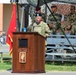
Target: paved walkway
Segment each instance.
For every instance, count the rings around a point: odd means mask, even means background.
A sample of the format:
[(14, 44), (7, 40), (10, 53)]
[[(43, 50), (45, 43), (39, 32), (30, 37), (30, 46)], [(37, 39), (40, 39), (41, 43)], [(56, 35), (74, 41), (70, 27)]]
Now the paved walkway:
[(40, 73), (34, 73), (36, 74), (30, 73), (11, 73), (11, 71), (0, 71), (0, 75), (76, 75), (76, 72), (52, 72)]

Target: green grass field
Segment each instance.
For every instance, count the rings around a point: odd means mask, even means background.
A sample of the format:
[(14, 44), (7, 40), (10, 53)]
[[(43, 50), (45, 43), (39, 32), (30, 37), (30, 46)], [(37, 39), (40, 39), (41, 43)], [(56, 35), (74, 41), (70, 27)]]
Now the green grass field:
[(49, 63), (51, 64), (47, 63), (46, 63), (45, 67), (46, 71), (76, 71), (76, 63), (72, 63), (68, 62), (70, 63), (63, 63), (65, 64), (59, 63), (54, 63), (56, 64)]
[(0, 71), (5, 70), (10, 70), (12, 68), (11, 63), (0, 63)]
[[(75, 64), (71, 63), (63, 63), (65, 64), (57, 63), (54, 64), (50, 63), (46, 63), (45, 66), (45, 71), (76, 71), (76, 64), (74, 63)], [(0, 63), (0, 71), (4, 70), (2, 71), (7, 70), (8, 70), (12, 69), (12, 63), (8, 62), (3, 62), (5, 63)]]
[[(45, 71), (76, 71), (76, 61), (75, 63), (71, 62), (67, 62), (69, 63), (65, 62), (67, 63), (55, 62), (56, 63), (50, 62), (46, 62), (45, 65)], [(0, 71), (4, 70), (8, 70), (12, 69), (12, 65), (11, 61), (5, 61), (4, 63), (0, 63)], [(6, 54), (5, 54), (4, 57), (10, 57), (9, 53), (8, 55)]]

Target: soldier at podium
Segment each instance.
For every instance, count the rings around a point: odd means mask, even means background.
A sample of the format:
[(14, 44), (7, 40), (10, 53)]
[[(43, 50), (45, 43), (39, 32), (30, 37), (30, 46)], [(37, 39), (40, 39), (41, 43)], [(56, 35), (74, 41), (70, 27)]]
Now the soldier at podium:
[[(46, 38), (48, 37), (46, 36), (49, 36), (51, 31), (50, 30), (49, 26), (47, 25), (48, 24), (43, 21), (42, 20), (42, 15), (41, 14), (37, 14), (35, 18), (35, 23), (34, 21), (33, 25), (30, 26), (26, 29), (29, 31), (34, 32), (38, 32), (38, 33)], [(45, 49), (46, 51), (46, 47), (47, 43), (45, 39), (45, 41)]]
[(47, 22), (46, 24), (42, 19), (42, 15), (41, 14), (37, 14), (35, 18), (35, 22), (27, 28), (27, 31), (33, 32), (37, 32), (41, 35), (45, 37), (45, 38), (50, 35), (50, 29), (48, 25), (47, 26)]

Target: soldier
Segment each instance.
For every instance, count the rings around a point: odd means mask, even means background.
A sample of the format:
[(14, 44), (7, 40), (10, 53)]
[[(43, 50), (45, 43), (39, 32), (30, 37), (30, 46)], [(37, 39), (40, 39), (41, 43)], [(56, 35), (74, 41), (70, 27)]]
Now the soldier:
[(50, 30), (47, 24), (43, 21), (42, 20), (42, 16), (40, 15), (38, 16), (36, 16), (35, 21), (35, 23), (33, 25), (34, 29), (33, 30), (34, 32), (38, 32), (38, 33), (46, 38), (49, 34), (50, 36)]
[(67, 25), (70, 25), (72, 27), (71, 32), (73, 34), (75, 34), (76, 30), (76, 17), (75, 6), (71, 5), (70, 10), (71, 12), (68, 14), (67, 19)]
[(40, 14), (41, 16), (42, 14), (42, 20), (45, 22), (46, 21), (45, 16), (45, 14), (41, 12), (41, 8), (40, 7), (36, 7), (35, 13), (32, 17), (32, 23), (36, 22), (35, 21), (35, 16)]
[[(58, 24), (57, 26), (57, 23), (58, 22), (59, 24), (61, 24), (62, 16), (61, 14), (57, 12), (57, 6), (56, 5), (52, 5), (51, 8), (51, 10), (53, 14), (52, 16), (52, 14), (49, 15), (48, 18), (47, 22), (49, 26), (52, 31), (52, 34), (56, 34), (57, 30), (59, 33), (60, 29)], [(55, 20), (53, 16), (54, 14), (55, 18), (57, 19)], [(56, 20), (58, 21), (56, 22)]]
[[(50, 33), (50, 30), (47, 24), (48, 23), (45, 23), (42, 19), (42, 18), (41, 14), (38, 14), (37, 16), (36, 14), (35, 21), (32, 26), (27, 27), (31, 30), (29, 31), (37, 32), (41, 35), (45, 37), (46, 39), (48, 35), (49, 37)], [(46, 51), (46, 47), (47, 43), (45, 39), (45, 41), (45, 49)]]

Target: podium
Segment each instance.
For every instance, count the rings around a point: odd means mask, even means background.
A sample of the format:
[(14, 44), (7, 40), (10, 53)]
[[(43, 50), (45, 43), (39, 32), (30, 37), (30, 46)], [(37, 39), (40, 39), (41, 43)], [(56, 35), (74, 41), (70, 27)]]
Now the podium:
[(14, 32), (13, 35), (13, 47), (12, 62), (12, 73), (45, 73), (45, 38), (36, 32)]

